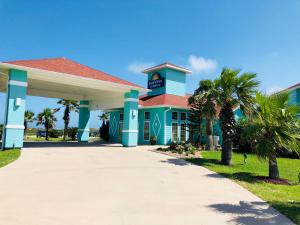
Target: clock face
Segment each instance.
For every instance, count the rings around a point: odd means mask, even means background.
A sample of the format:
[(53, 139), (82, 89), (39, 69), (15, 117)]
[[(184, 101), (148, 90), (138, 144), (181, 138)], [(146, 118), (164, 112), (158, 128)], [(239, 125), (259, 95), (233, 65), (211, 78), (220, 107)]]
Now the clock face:
[(161, 79), (161, 77), (159, 73), (154, 73), (151, 78), (151, 80), (157, 80)]

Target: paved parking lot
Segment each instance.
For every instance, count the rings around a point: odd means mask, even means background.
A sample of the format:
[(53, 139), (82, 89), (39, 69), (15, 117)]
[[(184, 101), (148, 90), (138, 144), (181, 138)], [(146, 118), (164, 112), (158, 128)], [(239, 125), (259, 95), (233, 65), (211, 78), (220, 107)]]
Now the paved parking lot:
[(24, 149), (20, 158), (15, 162), (5, 167), (0, 169), (0, 224), (7, 225), (101, 225), (220, 225), (224, 224), (267, 225), (287, 225), (292, 223), (257, 197), (229, 180), (203, 168), (169, 156), (148, 151), (149, 147), (123, 148), (118, 145), (110, 145), (106, 146), (82, 146), (30, 148)]

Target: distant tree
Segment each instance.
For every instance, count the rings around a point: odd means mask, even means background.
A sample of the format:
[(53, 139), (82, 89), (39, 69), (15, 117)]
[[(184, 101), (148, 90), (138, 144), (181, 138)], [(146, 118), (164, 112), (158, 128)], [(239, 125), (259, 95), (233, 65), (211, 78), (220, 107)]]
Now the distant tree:
[(54, 115), (54, 110), (51, 110), (50, 108), (46, 108), (42, 111), (44, 112), (39, 113), (37, 117), (37, 125), (44, 125), (46, 132), (46, 140), (49, 140), (49, 130), (54, 128), (55, 127), (55, 123), (57, 120)]
[(34, 113), (31, 111), (27, 110), (25, 111), (24, 122), (24, 137), (26, 137), (28, 128), (28, 124), (34, 122), (35, 118), (34, 117)]
[(299, 110), (299, 106), (289, 105), (289, 93), (282, 93), (269, 96), (259, 93), (256, 94), (257, 110), (245, 131), (253, 146), (255, 153), (261, 158), (269, 160), (269, 177), (273, 179), (279, 179), (279, 171), (276, 158), (277, 152), (280, 148), (284, 148), (290, 151), (293, 151), (300, 154), (300, 123), (297, 117), (297, 113)]
[(73, 100), (61, 99), (57, 102), (57, 103), (63, 106), (61, 107), (57, 108), (56, 107), (55, 112), (56, 112), (60, 110), (63, 107), (65, 108), (64, 113), (63, 119), (64, 121), (64, 125), (63, 140), (66, 140), (67, 134), (68, 136), (68, 131), (70, 119), (70, 113), (71, 111), (75, 111), (78, 112), (78, 105), (79, 107), (78, 101)]
[(240, 70), (233, 70), (228, 68), (224, 68), (221, 73), (220, 78), (215, 80), (216, 90), (216, 98), (218, 105), (222, 108), (219, 115), (223, 141), (222, 146), (221, 163), (225, 165), (230, 165), (231, 163), (233, 140), (235, 136), (235, 127), (234, 108), (239, 104), (240, 108), (246, 116), (250, 115), (253, 112), (255, 100), (254, 96), (259, 83), (256, 79), (256, 74), (250, 73), (244, 73), (240, 75)]
[(100, 136), (103, 140), (108, 141), (109, 139), (109, 114), (105, 112), (103, 113), (99, 116), (99, 118), (102, 122), (99, 133), (100, 133)]
[(206, 123), (206, 150), (210, 150), (213, 149), (213, 121), (216, 117), (216, 108), (215, 93), (216, 91), (214, 82), (210, 80), (202, 80), (199, 82), (199, 86), (196, 90), (194, 94), (194, 101), (198, 101), (199, 104), (202, 104), (201, 110), (202, 110), (201, 114), (205, 117)]

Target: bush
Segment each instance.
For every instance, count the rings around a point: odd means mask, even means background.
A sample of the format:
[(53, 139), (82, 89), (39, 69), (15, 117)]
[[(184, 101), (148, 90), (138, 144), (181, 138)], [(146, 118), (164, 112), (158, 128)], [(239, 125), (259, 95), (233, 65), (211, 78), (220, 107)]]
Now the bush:
[(77, 136), (78, 128), (76, 127), (72, 127), (68, 129), (68, 135), (71, 139), (72, 140), (76, 140)]
[(157, 138), (154, 136), (153, 135), (150, 139), (150, 144), (152, 145), (156, 145), (157, 143)]
[(195, 155), (196, 151), (197, 150), (195, 146), (194, 146), (190, 143), (189, 143), (186, 150), (187, 154), (190, 154)]
[(183, 145), (178, 145), (176, 148), (176, 152), (180, 154), (183, 154), (185, 150), (185, 146)]
[(169, 146), (170, 150), (174, 151), (175, 149), (176, 151), (176, 149), (178, 145), (178, 143), (176, 142), (171, 142), (170, 147)]
[(54, 130), (50, 130), (48, 135), (49, 135), (50, 138), (57, 138), (63, 135), (63, 132), (60, 130), (52, 129)]

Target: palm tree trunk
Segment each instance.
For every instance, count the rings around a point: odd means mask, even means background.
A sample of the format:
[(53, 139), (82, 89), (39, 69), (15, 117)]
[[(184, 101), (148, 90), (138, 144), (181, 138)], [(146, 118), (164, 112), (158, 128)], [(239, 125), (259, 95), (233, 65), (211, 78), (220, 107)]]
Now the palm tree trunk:
[(278, 168), (276, 155), (275, 153), (269, 156), (269, 178), (274, 179), (279, 179), (279, 170)]
[(206, 136), (207, 134), (206, 141), (206, 148), (204, 149), (208, 150), (212, 150), (214, 146), (213, 145), (213, 135), (212, 137), (213, 131), (213, 123), (211, 119), (207, 117), (206, 120)]
[(46, 140), (48, 141), (49, 140), (48, 136), (49, 130), (48, 126), (45, 126), (46, 134)]
[(68, 127), (70, 119), (70, 109), (69, 105), (66, 105), (64, 113), (64, 118), (63, 116), (64, 122), (64, 129), (63, 136), (63, 140), (66, 140), (68, 129)]
[(223, 142), (222, 144), (222, 148), (221, 163), (225, 165), (231, 165), (232, 151), (233, 144), (232, 140), (233, 140), (235, 133), (235, 120), (233, 111), (231, 105), (225, 103), (224, 107), (221, 109), (220, 114), (220, 121), (221, 125)]
[(27, 129), (27, 121), (24, 121), (24, 139), (26, 139)]

